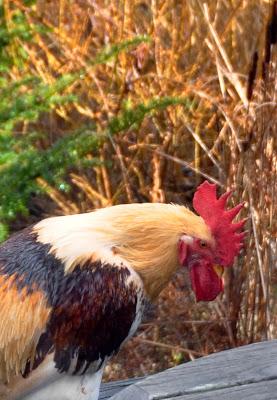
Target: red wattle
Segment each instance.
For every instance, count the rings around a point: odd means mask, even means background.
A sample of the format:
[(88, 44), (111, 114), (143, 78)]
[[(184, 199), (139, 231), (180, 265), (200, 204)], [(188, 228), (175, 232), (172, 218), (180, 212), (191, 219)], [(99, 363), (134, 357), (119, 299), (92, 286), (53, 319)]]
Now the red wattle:
[(223, 291), (223, 281), (217, 274), (214, 270), (212, 265), (207, 262), (203, 260), (194, 263), (190, 268), (190, 276), (193, 290), (195, 294), (197, 301), (212, 301), (217, 297), (219, 293)]

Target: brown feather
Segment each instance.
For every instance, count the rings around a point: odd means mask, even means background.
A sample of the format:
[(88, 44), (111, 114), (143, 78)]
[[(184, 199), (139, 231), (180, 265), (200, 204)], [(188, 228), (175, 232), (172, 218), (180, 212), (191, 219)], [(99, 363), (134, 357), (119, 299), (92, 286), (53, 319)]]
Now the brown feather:
[(8, 382), (11, 376), (15, 374), (19, 374), (25, 367), (27, 361), (34, 358), (36, 346), (39, 338), (46, 326), (51, 309), (47, 307), (44, 295), (38, 291), (34, 291), (30, 294), (25, 287), (19, 291), (14, 281), (15, 275), (9, 277), (1, 276), (0, 279), (0, 381)]

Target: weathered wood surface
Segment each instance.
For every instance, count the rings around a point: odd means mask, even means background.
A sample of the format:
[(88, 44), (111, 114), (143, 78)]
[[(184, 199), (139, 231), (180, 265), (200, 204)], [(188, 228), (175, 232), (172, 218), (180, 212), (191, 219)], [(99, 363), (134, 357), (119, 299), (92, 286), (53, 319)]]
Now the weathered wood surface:
[(211, 400), (216, 398), (217, 395), (222, 400), (251, 400), (277, 400), (277, 340), (258, 343), (222, 352), (190, 362), (154, 375), (134, 384), (112, 396), (109, 400)]
[(132, 379), (124, 380), (120, 381), (116, 381), (107, 383), (102, 383), (100, 391), (100, 395), (99, 400), (106, 400), (111, 398), (112, 396), (121, 391), (127, 387), (137, 382), (142, 380), (144, 378), (134, 378)]

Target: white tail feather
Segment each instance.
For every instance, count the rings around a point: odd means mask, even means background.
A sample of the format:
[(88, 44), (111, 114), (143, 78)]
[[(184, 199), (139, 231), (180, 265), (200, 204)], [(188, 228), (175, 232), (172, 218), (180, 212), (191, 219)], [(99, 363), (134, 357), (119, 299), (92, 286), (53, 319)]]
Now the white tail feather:
[(101, 382), (104, 366), (98, 371), (94, 373), (87, 373), (86, 375), (78, 376), (63, 374), (58, 373), (54, 366), (53, 361), (48, 359), (38, 370), (34, 371), (29, 378), (19, 380), (14, 387), (8, 388), (7, 393), (1, 397), (1, 390), (0, 393), (0, 400), (66, 400), (98, 400)]

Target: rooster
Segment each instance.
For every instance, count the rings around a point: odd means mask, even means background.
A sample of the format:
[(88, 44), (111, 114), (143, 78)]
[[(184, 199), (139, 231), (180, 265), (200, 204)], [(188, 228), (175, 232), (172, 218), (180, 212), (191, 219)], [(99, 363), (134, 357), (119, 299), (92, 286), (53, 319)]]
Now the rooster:
[(55, 400), (97, 400), (103, 371), (105, 364), (136, 331), (140, 323), (147, 303), (154, 301), (173, 276), (178, 267), (188, 269), (192, 288), (198, 301), (213, 301), (223, 289), (223, 269), (232, 264), (243, 245), (244, 233), (242, 229), (244, 221), (232, 223), (243, 204), (226, 211), (225, 206), (230, 193), (226, 193), (217, 199), (215, 185), (204, 182), (194, 194), (193, 205), (199, 216), (181, 205), (151, 203), (118, 205), (83, 214), (48, 218), (12, 236), (0, 246), (0, 381), (0, 399)]

